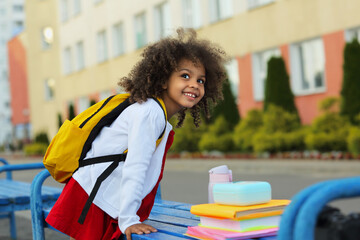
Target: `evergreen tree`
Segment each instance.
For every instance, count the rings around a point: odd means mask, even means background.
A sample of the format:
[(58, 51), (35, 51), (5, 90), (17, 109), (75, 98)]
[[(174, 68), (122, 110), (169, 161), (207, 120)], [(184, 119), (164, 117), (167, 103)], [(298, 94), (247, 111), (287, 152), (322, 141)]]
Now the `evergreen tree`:
[(61, 127), (63, 122), (62, 123), (62, 118), (61, 113), (58, 113), (58, 127), (60, 128)]
[(230, 82), (227, 78), (224, 82), (222, 92), (224, 97), (223, 101), (218, 102), (218, 103), (213, 109), (211, 113), (211, 120), (209, 121), (214, 122), (220, 115), (224, 116), (231, 129), (236, 126), (239, 121), (240, 121), (240, 117), (235, 98), (231, 90)]
[(280, 57), (272, 57), (268, 62), (267, 79), (266, 77), (265, 86), (264, 112), (268, 109), (269, 105), (272, 104), (282, 108), (287, 112), (294, 113), (298, 116), (297, 108), (296, 108), (294, 100), (294, 96), (291, 90), (289, 80), (289, 76), (286, 70), (284, 60)]
[(92, 106), (92, 105), (96, 104), (96, 100), (92, 99), (90, 101), (90, 106)]
[(75, 112), (74, 107), (72, 103), (70, 103), (69, 108), (69, 115), (68, 119), (71, 121), (75, 116)]
[(340, 111), (341, 115), (349, 117), (349, 120), (353, 123), (358, 123), (356, 117), (360, 112), (360, 45), (356, 38), (351, 42), (346, 44), (344, 51), (343, 77), (343, 79), (341, 94), (341, 102)]

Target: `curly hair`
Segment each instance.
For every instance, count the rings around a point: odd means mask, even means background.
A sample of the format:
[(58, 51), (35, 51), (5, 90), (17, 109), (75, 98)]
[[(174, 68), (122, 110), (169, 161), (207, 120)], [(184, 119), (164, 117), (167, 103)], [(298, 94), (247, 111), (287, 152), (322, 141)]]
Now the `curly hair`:
[[(187, 59), (191, 61), (195, 64), (200, 63), (204, 66), (206, 78), (205, 87), (205, 94), (201, 101), (189, 110), (194, 120), (195, 127), (199, 127), (201, 112), (202, 109), (208, 119), (210, 117), (209, 106), (210, 100), (215, 105), (217, 101), (223, 99), (222, 92), (222, 84), (226, 77), (226, 72), (224, 67), (227, 57), (224, 51), (218, 46), (207, 40), (203, 40), (197, 39), (195, 30), (179, 28), (177, 31), (177, 37), (168, 37), (148, 46), (141, 55), (142, 59), (133, 67), (128, 76), (120, 79), (118, 85), (122, 87), (125, 91), (130, 93), (130, 102), (143, 102), (152, 97), (161, 97), (164, 90), (163, 86), (168, 80), (173, 72), (177, 69), (179, 62), (183, 59)], [(178, 122), (176, 127), (182, 126), (186, 113), (187, 109), (182, 109), (178, 114)]]

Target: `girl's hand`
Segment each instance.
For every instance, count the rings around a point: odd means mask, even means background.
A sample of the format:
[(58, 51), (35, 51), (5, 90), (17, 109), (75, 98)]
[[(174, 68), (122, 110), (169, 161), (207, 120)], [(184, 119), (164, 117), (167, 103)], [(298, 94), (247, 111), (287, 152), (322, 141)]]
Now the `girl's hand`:
[(148, 234), (152, 232), (157, 232), (157, 230), (151, 226), (146, 224), (141, 223), (139, 224), (135, 224), (130, 226), (125, 230), (125, 234), (127, 238), (127, 240), (131, 240), (131, 234), (133, 233), (142, 235), (143, 233)]

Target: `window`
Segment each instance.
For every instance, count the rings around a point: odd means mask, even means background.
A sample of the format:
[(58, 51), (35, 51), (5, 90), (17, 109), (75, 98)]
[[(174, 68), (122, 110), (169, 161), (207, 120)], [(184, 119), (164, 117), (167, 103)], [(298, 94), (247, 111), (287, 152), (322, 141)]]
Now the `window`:
[(322, 39), (316, 39), (307, 41), (292, 45), (290, 49), (291, 63), (291, 76), (293, 89), (295, 94), (309, 94), (324, 91), (325, 89), (324, 71), (325, 61), (323, 42)]
[(41, 31), (41, 39), (42, 49), (46, 50), (47, 48), (48, 50), (53, 42), (54, 36), (53, 29), (50, 27), (44, 27)]
[(166, 2), (156, 6), (154, 10), (155, 24), (155, 40), (158, 40), (170, 34), (171, 34), (171, 23), (170, 8), (169, 3)]
[(84, 111), (88, 108), (90, 107), (90, 102), (88, 98), (89, 97), (80, 97), (79, 100), (79, 104), (78, 108), (79, 106), (78, 112), (80, 113)]
[(260, 7), (271, 3), (275, 1), (276, 0), (248, 0), (248, 9), (252, 9)]
[(137, 49), (142, 47), (146, 45), (147, 41), (146, 32), (146, 18), (145, 13), (142, 13), (135, 16), (135, 31), (136, 47)]
[(125, 53), (125, 43), (124, 38), (125, 40), (124, 33), (124, 27), (122, 23), (118, 23), (113, 26), (113, 51), (114, 57), (121, 55)]
[(72, 63), (72, 51), (70, 47), (68, 47), (64, 49), (63, 65), (64, 69), (62, 70), (64, 70), (64, 74), (69, 74), (73, 71), (72, 66), (73, 66)]
[(76, 70), (81, 70), (85, 67), (84, 54), (84, 46), (83, 41), (78, 41), (80, 42), (77, 42), (75, 47), (76, 47), (77, 62), (76, 66)]
[(73, 14), (74, 16), (78, 15), (81, 11), (81, 0), (73, 0)]
[(200, 27), (202, 23), (201, 22), (201, 12), (200, 1), (196, 0), (183, 0), (182, 3), (183, 9), (182, 14), (183, 12), (183, 26), (186, 28), (195, 28), (195, 29)]
[(216, 22), (221, 20), (226, 19), (232, 16), (233, 14), (233, 0), (210, 0), (210, 21), (212, 22)]
[(256, 53), (253, 54), (252, 58), (253, 80), (253, 89), (254, 99), (257, 101), (262, 101), (264, 98), (265, 85), (265, 81), (267, 76), (267, 64), (271, 57), (276, 56), (280, 56), (280, 50), (277, 48), (273, 48), (275, 49), (271, 49)]
[(61, 12), (61, 20), (62, 22), (66, 22), (69, 18), (69, 3), (68, 1), (70, 0), (61, 0), (60, 4), (62, 5), (60, 6)]
[(237, 102), (238, 98), (238, 94), (239, 78), (239, 73), (238, 62), (235, 57), (232, 60), (228, 62), (225, 66), (229, 81), (232, 93), (236, 100)]
[(54, 96), (55, 83), (55, 79), (51, 78), (45, 80), (45, 100), (48, 101), (53, 100)]
[(23, 6), (21, 5), (13, 5), (13, 11), (18, 13), (21, 12), (19, 13), (23, 12)]
[(359, 28), (351, 29), (346, 31), (345, 33), (345, 37), (347, 42), (351, 42), (355, 37), (360, 43), (360, 26)]
[(100, 63), (106, 61), (108, 58), (108, 54), (107, 39), (106, 32), (107, 31), (103, 30), (99, 32), (98, 31), (97, 38), (97, 55), (98, 63)]

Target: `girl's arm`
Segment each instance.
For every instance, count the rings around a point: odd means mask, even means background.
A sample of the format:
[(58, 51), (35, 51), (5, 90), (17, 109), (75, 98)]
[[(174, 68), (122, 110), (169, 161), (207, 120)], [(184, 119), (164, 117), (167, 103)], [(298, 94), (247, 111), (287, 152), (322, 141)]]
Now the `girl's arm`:
[[(128, 124), (128, 152), (126, 160), (123, 166), (121, 184), (119, 204), (119, 215), (118, 220), (120, 229), (124, 234), (128, 227), (139, 223), (142, 229), (144, 224), (140, 224), (140, 218), (136, 214), (140, 206), (145, 193), (143, 191), (145, 184), (149, 184), (145, 179), (148, 171), (158, 171), (161, 169), (149, 169), (150, 162), (156, 148), (156, 141), (163, 130), (165, 125), (164, 115), (161, 108), (154, 101), (151, 105), (147, 102), (143, 104), (136, 104), (129, 115)], [(138, 225), (131, 227), (131, 229), (137, 229)]]

